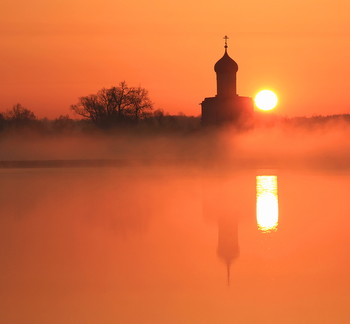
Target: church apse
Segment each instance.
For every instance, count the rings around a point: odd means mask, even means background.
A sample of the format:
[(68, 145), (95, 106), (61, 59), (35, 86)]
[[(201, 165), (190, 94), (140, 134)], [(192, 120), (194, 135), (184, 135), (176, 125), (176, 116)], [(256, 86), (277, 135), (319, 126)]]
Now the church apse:
[(201, 103), (202, 111), (201, 120), (203, 125), (212, 125), (233, 124), (236, 126), (245, 127), (250, 125), (253, 115), (253, 98), (240, 96), (237, 93), (237, 79), (238, 65), (228, 54), (227, 36), (225, 36), (224, 56), (215, 64), (214, 69), (216, 73), (217, 89), (217, 93), (215, 97), (208, 97)]

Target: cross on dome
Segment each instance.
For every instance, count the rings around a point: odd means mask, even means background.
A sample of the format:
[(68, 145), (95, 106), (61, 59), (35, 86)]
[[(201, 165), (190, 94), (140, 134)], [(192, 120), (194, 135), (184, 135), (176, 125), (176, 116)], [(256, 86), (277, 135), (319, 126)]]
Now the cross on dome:
[(227, 41), (229, 38), (226, 34), (223, 39), (225, 40), (225, 44), (224, 48), (227, 49), (228, 48)]

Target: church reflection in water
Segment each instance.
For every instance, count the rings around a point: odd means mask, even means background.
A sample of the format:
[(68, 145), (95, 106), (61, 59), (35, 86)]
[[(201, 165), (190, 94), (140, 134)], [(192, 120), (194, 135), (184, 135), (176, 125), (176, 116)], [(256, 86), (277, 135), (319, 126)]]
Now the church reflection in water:
[[(278, 230), (279, 207), (278, 209), (278, 179), (276, 175), (259, 175), (254, 178), (252, 176), (247, 182), (247, 189), (237, 188), (236, 182), (232, 179), (217, 178), (205, 183), (203, 187), (203, 214), (205, 218), (216, 223), (218, 227), (217, 255), (226, 266), (227, 283), (229, 286), (231, 278), (232, 266), (235, 261), (239, 257), (240, 253), (238, 225), (238, 217), (248, 219), (249, 224), (255, 224), (249, 220), (254, 220), (254, 200), (249, 198), (253, 198), (254, 186), (253, 178), (255, 180), (256, 192), (256, 218), (258, 230), (264, 233), (272, 233)], [(247, 204), (251, 205), (250, 209)]]
[(261, 175), (256, 177), (256, 217), (258, 228), (261, 232), (267, 233), (277, 231), (278, 225), (279, 212), (278, 205), (278, 181), (276, 175)]
[(234, 179), (223, 177), (204, 178), (203, 187), (203, 217), (212, 222), (218, 225), (217, 255), (224, 265), (225, 265), (228, 285), (230, 284), (231, 276), (231, 268), (235, 260), (239, 257), (240, 251), (238, 233), (238, 216), (241, 215), (242, 208), (236, 198), (238, 193), (238, 188)]
[(227, 276), (227, 284), (230, 285), (231, 270), (231, 266), (234, 261), (239, 257), (239, 251), (238, 230), (238, 226), (236, 217), (224, 217), (226, 216), (218, 218), (218, 242), (217, 253), (220, 259), (224, 262), (226, 266)]

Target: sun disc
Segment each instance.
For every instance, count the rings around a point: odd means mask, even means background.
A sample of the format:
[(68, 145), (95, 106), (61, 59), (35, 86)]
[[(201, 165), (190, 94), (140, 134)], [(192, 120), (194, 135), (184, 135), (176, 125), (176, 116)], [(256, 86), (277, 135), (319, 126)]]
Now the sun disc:
[(263, 90), (259, 92), (258, 92), (254, 100), (257, 107), (262, 110), (266, 111), (271, 110), (276, 107), (276, 106), (278, 102), (278, 98), (276, 94), (273, 91), (269, 90)]

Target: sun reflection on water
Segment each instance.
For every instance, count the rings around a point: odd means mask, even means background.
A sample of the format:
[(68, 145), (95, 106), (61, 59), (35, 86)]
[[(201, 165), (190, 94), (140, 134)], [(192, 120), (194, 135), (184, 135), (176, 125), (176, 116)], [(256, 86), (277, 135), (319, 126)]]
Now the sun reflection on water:
[(258, 229), (263, 232), (267, 233), (272, 232), (277, 230), (278, 224), (278, 191), (277, 176), (265, 175), (263, 176), (256, 176), (256, 213)]

